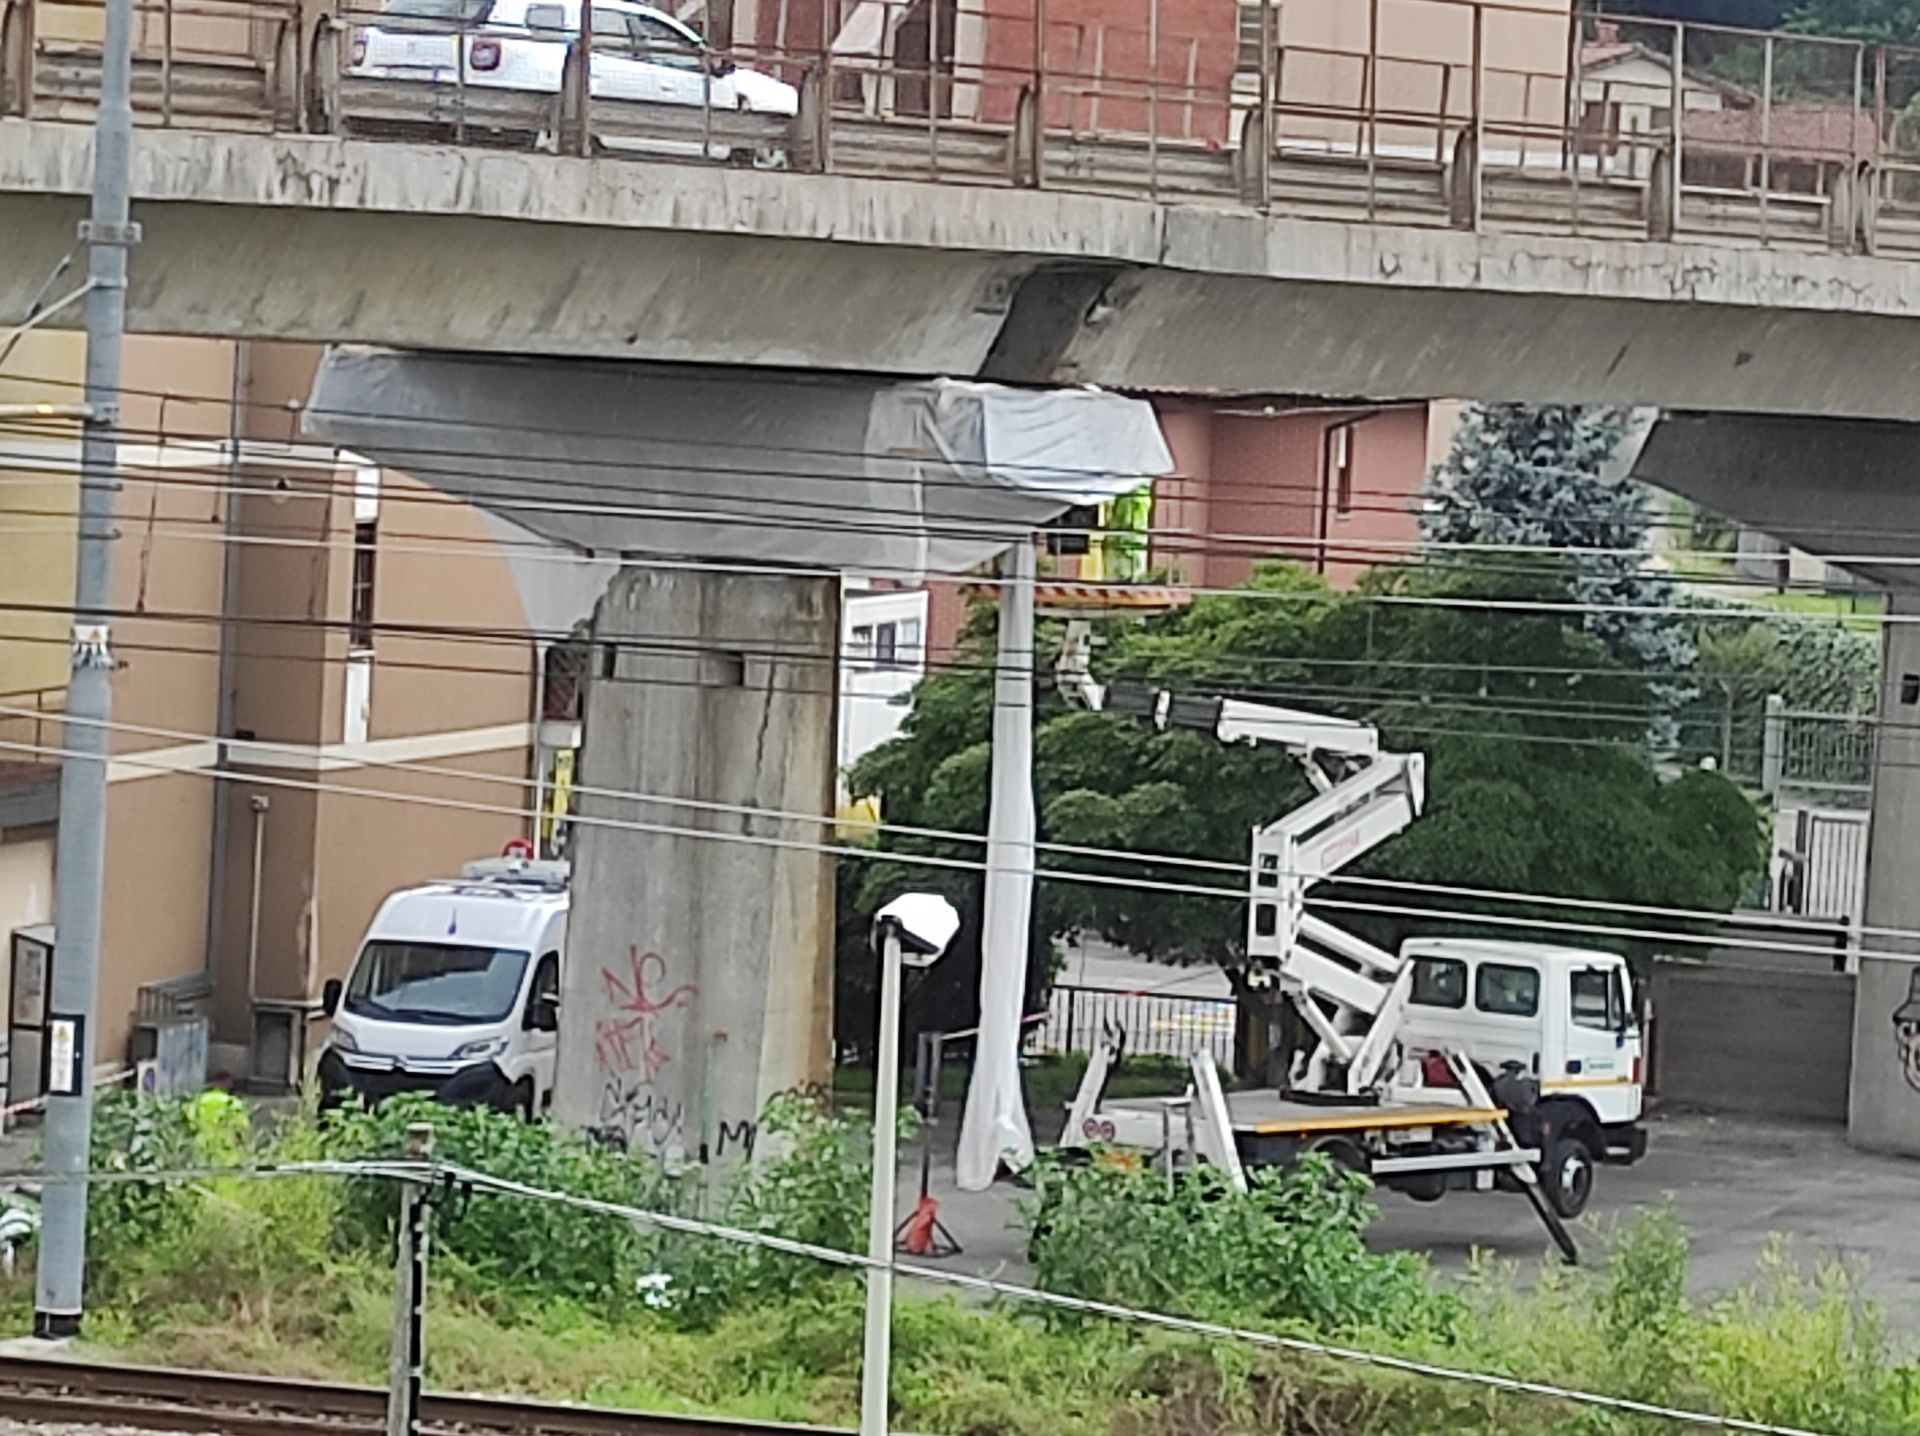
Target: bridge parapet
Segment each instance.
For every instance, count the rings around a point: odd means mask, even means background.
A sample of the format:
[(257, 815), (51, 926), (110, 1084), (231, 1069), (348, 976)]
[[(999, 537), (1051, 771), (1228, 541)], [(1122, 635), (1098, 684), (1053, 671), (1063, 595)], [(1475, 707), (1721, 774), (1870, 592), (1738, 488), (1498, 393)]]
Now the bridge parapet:
[[(1920, 257), (1920, 127), (1908, 113), (1920, 90), (1920, 51), (1814, 36), (1568, 14), (1565, 0), (1294, 0), (1234, 5), (1129, 0), (761, 0), (755, 26), (716, 45), (691, 27), (676, 38), (624, 0), (581, 6), (520, 0), (137, 0), (136, 109), (142, 124), (317, 133), (795, 169), (858, 177), (1062, 191), (1346, 222), (1622, 240), (1704, 239), (1719, 244)], [(86, 122), (97, 86), (99, 0), (0, 0), (0, 113)], [(420, 64), (373, 66), (367, 37), (403, 32)]]

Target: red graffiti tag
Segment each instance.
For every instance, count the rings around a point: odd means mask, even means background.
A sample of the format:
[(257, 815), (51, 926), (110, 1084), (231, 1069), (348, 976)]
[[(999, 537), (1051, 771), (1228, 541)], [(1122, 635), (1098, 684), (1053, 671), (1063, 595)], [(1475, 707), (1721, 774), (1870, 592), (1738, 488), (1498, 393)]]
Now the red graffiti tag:
[(672, 1058), (659, 1036), (660, 1014), (688, 1005), (698, 992), (694, 984), (682, 984), (661, 995), (659, 991), (667, 976), (665, 960), (657, 953), (640, 954), (636, 946), (629, 949), (629, 973), (624, 976), (613, 968), (603, 968), (601, 974), (605, 997), (615, 1015), (596, 1021), (596, 1059), (603, 1072), (640, 1072), (644, 1082), (653, 1082)]

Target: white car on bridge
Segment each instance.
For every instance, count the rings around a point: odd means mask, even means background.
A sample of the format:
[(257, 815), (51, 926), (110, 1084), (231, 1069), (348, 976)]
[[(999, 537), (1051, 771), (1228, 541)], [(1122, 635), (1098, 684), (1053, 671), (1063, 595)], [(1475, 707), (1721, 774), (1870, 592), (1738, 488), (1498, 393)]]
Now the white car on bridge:
[[(357, 129), (372, 91), (385, 95), (369, 115), (374, 123), (460, 123), (478, 130), (517, 130), (529, 114), (537, 137), (552, 142), (564, 103), (568, 56), (580, 32), (582, 0), (385, 0), (378, 22), (353, 28), (341, 77), (345, 94), (363, 101), (344, 108)], [(737, 66), (714, 50), (698, 32), (659, 10), (628, 0), (599, 0), (591, 6), (592, 60), (589, 74), (596, 142), (609, 148), (726, 158), (746, 146), (764, 160), (776, 149), (760, 137), (782, 136), (800, 107), (798, 90), (771, 75)], [(418, 96), (411, 111), (394, 109), (392, 99), (402, 90)], [(741, 117), (761, 117), (742, 135)]]

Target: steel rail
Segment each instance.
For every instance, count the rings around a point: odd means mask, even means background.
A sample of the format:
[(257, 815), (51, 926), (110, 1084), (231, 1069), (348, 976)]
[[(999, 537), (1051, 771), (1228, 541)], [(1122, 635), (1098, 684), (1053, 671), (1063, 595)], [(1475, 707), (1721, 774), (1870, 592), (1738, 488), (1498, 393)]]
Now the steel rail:
[[(270, 1377), (26, 1357), (0, 1356), (0, 1417), (30, 1423), (106, 1426), (124, 1430), (205, 1433), (209, 1436), (286, 1436), (293, 1432), (317, 1436), (358, 1436), (385, 1431), (387, 1394), (383, 1388)], [(728, 1418), (642, 1412), (499, 1397), (430, 1393), (422, 1399), (422, 1430), (471, 1436), (841, 1436), (825, 1428)]]

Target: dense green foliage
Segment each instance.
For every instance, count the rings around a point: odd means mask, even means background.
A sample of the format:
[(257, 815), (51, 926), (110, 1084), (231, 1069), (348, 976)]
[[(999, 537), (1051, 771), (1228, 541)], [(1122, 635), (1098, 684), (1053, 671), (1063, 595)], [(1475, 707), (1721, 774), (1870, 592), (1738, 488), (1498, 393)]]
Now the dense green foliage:
[[(1761, 814), (1733, 784), (1711, 772), (1662, 776), (1642, 741), (1654, 711), (1647, 681), (1580, 621), (1561, 612), (1577, 576), (1551, 562), (1514, 562), (1497, 569), (1462, 563), (1375, 572), (1358, 594), (1338, 595), (1297, 565), (1263, 565), (1243, 594), (1198, 597), (1189, 607), (1145, 622), (1107, 624), (1097, 665), (1103, 676), (1147, 680), (1182, 691), (1229, 693), (1377, 723), (1396, 749), (1427, 753), (1429, 806), (1419, 821), (1359, 866), (1360, 876), (1717, 911), (1730, 909), (1765, 862)], [(1273, 749), (1224, 748), (1191, 731), (1158, 731), (1122, 716), (1071, 711), (1053, 698), (1039, 708), (1034, 772), (1043, 840), (1093, 848), (1244, 864), (1249, 829), (1277, 818), (1310, 791), (1292, 759)], [(1243, 916), (1234, 875), (1165, 863), (1048, 852), (1042, 868), (1235, 889), (1219, 897), (1049, 879), (1040, 884), (1035, 923), (1045, 937), (1086, 929), (1161, 961), (1234, 963), (1241, 948)], [(879, 795), (890, 823), (983, 831), (991, 696), (988, 677), (970, 662), (922, 682), (902, 734), (855, 767), (855, 789)], [(886, 849), (973, 856), (969, 846), (896, 836)], [(875, 890), (907, 880), (907, 873), (877, 857), (866, 880)], [(1375, 911), (1370, 922), (1389, 941), (1417, 920)], [(1375, 907), (1416, 905), (1375, 891), (1339, 894)]]
[(1371, 1254), (1362, 1239), (1373, 1216), (1370, 1181), (1315, 1153), (1290, 1170), (1260, 1169), (1248, 1174), (1248, 1193), (1236, 1195), (1216, 1168), (1203, 1167), (1172, 1180), (1158, 1168), (1107, 1162), (1075, 1167), (1053, 1164), (1040, 1174), (1030, 1216), (1037, 1230), (1032, 1252), (1041, 1286), (1075, 1296), (1225, 1322), (1260, 1320), (1334, 1335), (1367, 1328), (1446, 1341), (1457, 1333), (1459, 1302), (1434, 1288), (1422, 1258), (1406, 1253)]
[[(1062, 1291), (1475, 1370), (1854, 1436), (1920, 1436), (1920, 1369), (1891, 1352), (1854, 1273), (1835, 1266), (1808, 1273), (1774, 1250), (1754, 1283), (1703, 1304), (1686, 1296), (1686, 1243), (1668, 1214), (1583, 1240), (1604, 1257), (1581, 1271), (1550, 1264), (1524, 1289), (1508, 1270), (1482, 1264), (1464, 1282), (1440, 1283), (1417, 1257), (1369, 1254), (1363, 1240), (1372, 1211), (1362, 1182), (1315, 1165), (1237, 1194), (1202, 1176), (1167, 1189), (1164, 1173), (1101, 1163), (1043, 1183), (1034, 1244), (1041, 1283)], [(437, 1208), (426, 1348), (431, 1385), (849, 1426), (859, 1387), (861, 1285), (849, 1271), (809, 1264), (806, 1274), (710, 1241), (701, 1255), (623, 1218), (458, 1191)], [(1573, 1436), (1665, 1436), (1666, 1424), (1453, 1383), (1063, 1313), (935, 1300), (903, 1289), (895, 1309), (894, 1428), (939, 1436)], [(93, 1211), (90, 1334), (109, 1354), (164, 1363), (379, 1381), (391, 1331), (390, 1191), (333, 1176), (218, 1176), (99, 1186)], [(629, 1156), (499, 1115), (406, 1104), (332, 1123), (297, 1114), (251, 1131), (237, 1108), (112, 1101), (102, 1104), (96, 1164), (127, 1173), (394, 1154), (407, 1122), (431, 1116), (440, 1154), (526, 1184), (673, 1208), (708, 1190), (698, 1173), (673, 1177)], [(781, 1154), (709, 1192), (703, 1201), (730, 1222), (855, 1250), (865, 1204), (865, 1145), (858, 1130), (815, 1108), (779, 1115)], [(22, 1324), (29, 1294), (18, 1283), (4, 1293)]]
[[(1676, 676), (1693, 660), (1693, 648), (1685, 624), (1669, 611), (1677, 594), (1672, 580), (1649, 567), (1644, 558), (1652, 517), (1652, 490), (1623, 471), (1616, 457), (1630, 429), (1630, 415), (1625, 410), (1562, 405), (1478, 404), (1463, 411), (1445, 460), (1429, 476), (1420, 521), (1427, 540), (1485, 563), (1490, 557), (1476, 545), (1568, 554), (1569, 597), (1583, 608), (1580, 622), (1622, 662), (1642, 671)], [(1674, 702), (1684, 695), (1684, 684), (1663, 676), (1649, 685), (1649, 692)]]
[[(411, 1094), (369, 1111), (356, 1108), (279, 1125), (264, 1142), (228, 1121), (209, 1125), (206, 1105), (105, 1099), (95, 1129), (95, 1164), (104, 1170), (165, 1171), (240, 1164), (259, 1169), (299, 1162), (399, 1157), (409, 1123), (431, 1122), (439, 1159), (545, 1190), (668, 1214), (692, 1216), (843, 1250), (857, 1250), (864, 1233), (866, 1135), (802, 1099), (778, 1100), (762, 1118), (762, 1136), (780, 1155), (716, 1182), (701, 1168), (675, 1173), (545, 1123), (525, 1124), (488, 1109), (450, 1108)], [(700, 1327), (741, 1306), (792, 1297), (835, 1275), (834, 1268), (762, 1248), (694, 1239), (575, 1207), (464, 1191), (441, 1204), (435, 1221), (435, 1256), (447, 1278), (471, 1293), (525, 1300), (575, 1302), (615, 1317), (645, 1307), (683, 1327)], [(95, 1286), (134, 1311), (178, 1300), (177, 1280), (194, 1280), (198, 1261), (242, 1292), (298, 1270), (319, 1278), (336, 1267), (377, 1269), (390, 1260), (397, 1210), (392, 1182), (372, 1175), (344, 1180), (258, 1176), (201, 1182), (121, 1182), (104, 1187), (91, 1208), (89, 1252)], [(268, 1227), (292, 1239), (283, 1251), (267, 1240)], [(178, 1261), (182, 1245), (198, 1255), (194, 1265)]]
[(1798, 0), (1787, 16), (1786, 27), (1803, 33), (1851, 38), (1878, 44), (1912, 45), (1920, 42), (1920, 0)]

